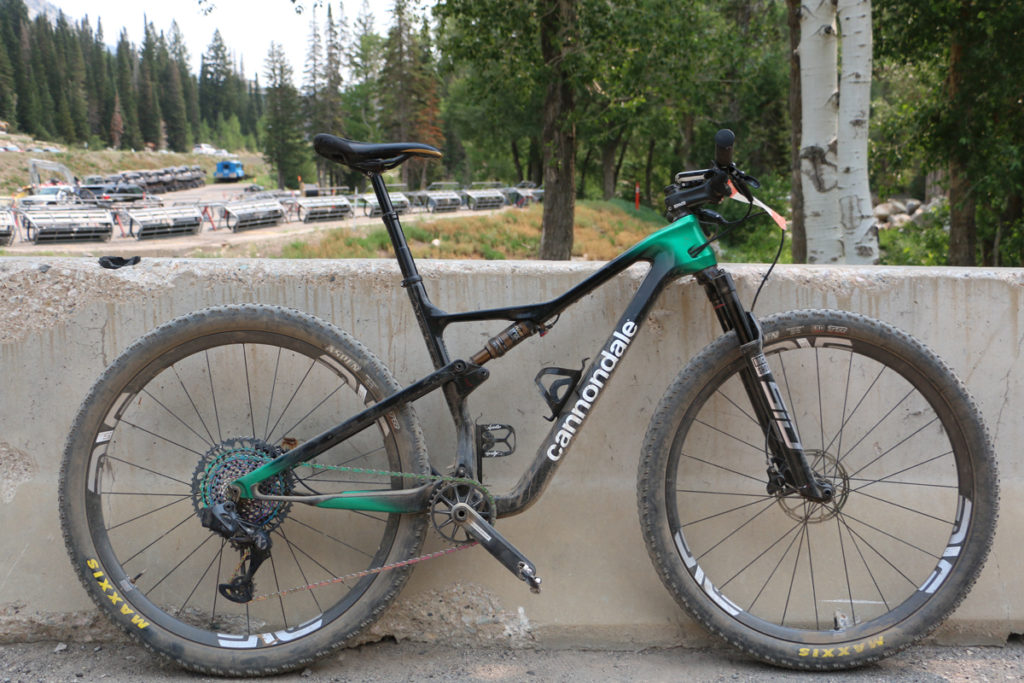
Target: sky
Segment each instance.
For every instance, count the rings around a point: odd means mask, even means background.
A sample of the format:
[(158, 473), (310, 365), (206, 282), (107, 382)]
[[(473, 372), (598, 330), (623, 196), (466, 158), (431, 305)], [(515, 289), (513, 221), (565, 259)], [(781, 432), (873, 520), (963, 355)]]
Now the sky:
[[(299, 85), (308, 49), (314, 0), (297, 0), (295, 5), (289, 0), (205, 0), (213, 9), (205, 15), (196, 0), (50, 0), (51, 4), (59, 8), (75, 23), (87, 15), (95, 31), (98, 17), (102, 22), (105, 43), (115, 45), (122, 27), (127, 28), (129, 39), (137, 46), (142, 44), (144, 22), (152, 23), (158, 32), (168, 34), (172, 21), (176, 21), (188, 44), (193, 72), (198, 75), (201, 57), (211, 42), (214, 30), (219, 29), (227, 47), (243, 65), (245, 78), (251, 79), (258, 73), (263, 81), (264, 63), (271, 41), (282, 44)], [(342, 5), (350, 27), (359, 14), (364, 0), (322, 0), (315, 10), (318, 24), (322, 28), (329, 2), (336, 21)], [(384, 34), (390, 25), (394, 0), (365, 0), (375, 20), (374, 27), (377, 33)], [(297, 14), (295, 10), (296, 4), (303, 7), (303, 13)]]

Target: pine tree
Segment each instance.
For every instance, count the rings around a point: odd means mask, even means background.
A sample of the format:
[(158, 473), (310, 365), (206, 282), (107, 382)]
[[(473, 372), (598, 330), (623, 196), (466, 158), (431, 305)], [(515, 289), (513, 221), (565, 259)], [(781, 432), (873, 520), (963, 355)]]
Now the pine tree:
[(112, 146), (116, 149), (120, 148), (122, 137), (125, 131), (124, 122), (121, 111), (121, 104), (119, 95), (115, 93), (114, 107), (110, 122), (109, 137)]
[(265, 73), (267, 80), (262, 145), (265, 160), (276, 170), (278, 188), (297, 188), (299, 182), (298, 178), (307, 172), (309, 165), (308, 145), (302, 138), (303, 125), (300, 95), (292, 82), (293, 72), (280, 45), (272, 41), (265, 65)]
[(134, 74), (137, 63), (135, 48), (128, 40), (127, 31), (122, 29), (116, 51), (116, 89), (119, 95), (120, 110), (123, 121), (123, 136), (121, 140), (122, 146), (132, 149), (140, 149), (143, 145), (142, 135), (139, 129), (135, 92), (135, 83)]
[(231, 64), (226, 46), (219, 31), (215, 30), (212, 40), (206, 51), (202, 56), (198, 87), (198, 100), (201, 119), (209, 125), (215, 122), (218, 114), (226, 114), (225, 90), (231, 74)]
[(190, 56), (182, 33), (176, 21), (172, 21), (169, 31), (169, 50), (171, 58), (179, 72), (179, 78), (188, 126), (188, 141), (196, 141), (199, 133), (200, 115), (197, 84), (197, 79), (192, 73), (190, 67)]

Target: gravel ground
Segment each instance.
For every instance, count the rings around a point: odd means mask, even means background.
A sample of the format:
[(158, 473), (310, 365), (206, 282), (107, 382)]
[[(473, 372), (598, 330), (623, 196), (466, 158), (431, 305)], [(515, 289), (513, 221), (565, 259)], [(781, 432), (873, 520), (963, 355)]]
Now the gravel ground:
[[(778, 670), (751, 661), (731, 651), (719, 649), (660, 649), (635, 652), (568, 650), (515, 650), (481, 649), (457, 650), (414, 643), (387, 642), (343, 651), (303, 671), (271, 679), (276, 681), (313, 682), (368, 681), (463, 681), (496, 682), (549, 681), (582, 682), (635, 681), (806, 681), (812, 675)], [(48, 643), (0, 645), (0, 683), (71, 681), (158, 681), (231, 680), (195, 676), (163, 662), (139, 647), (121, 643), (104, 644)], [(814, 681), (892, 681), (903, 682), (1024, 680), (1024, 643), (1014, 638), (1006, 647), (916, 647), (882, 662), (851, 672), (813, 675)]]

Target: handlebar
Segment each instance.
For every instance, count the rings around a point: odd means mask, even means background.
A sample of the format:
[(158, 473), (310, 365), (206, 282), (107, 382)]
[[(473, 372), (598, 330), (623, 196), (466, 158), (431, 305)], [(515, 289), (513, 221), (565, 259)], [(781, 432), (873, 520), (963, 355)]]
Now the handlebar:
[(735, 140), (735, 134), (730, 129), (722, 129), (717, 132), (714, 139), (716, 148), (715, 159), (716, 165), (720, 168), (726, 168), (732, 164), (733, 151), (733, 147)]
[(665, 201), (669, 219), (674, 220), (687, 213), (692, 213), (705, 204), (718, 203), (731, 194), (729, 184), (731, 180), (743, 195), (750, 195), (748, 185), (755, 188), (759, 187), (757, 180), (736, 168), (733, 162), (733, 150), (736, 136), (730, 129), (722, 129), (717, 132), (714, 138), (715, 146), (715, 156), (713, 166), (707, 169), (676, 173), (673, 184), (665, 188)]

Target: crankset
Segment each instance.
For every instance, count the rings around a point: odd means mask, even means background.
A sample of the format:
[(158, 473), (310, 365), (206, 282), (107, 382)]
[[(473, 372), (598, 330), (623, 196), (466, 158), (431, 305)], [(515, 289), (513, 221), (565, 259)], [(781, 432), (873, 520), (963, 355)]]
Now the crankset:
[(476, 541), (486, 549), (518, 578), (526, 582), (534, 593), (540, 592), (541, 580), (536, 574), (535, 566), (516, 548), (495, 529), (492, 524), (496, 516), (492, 498), (480, 484), (467, 480), (443, 482), (431, 496), (431, 518), (438, 533), (449, 540), (459, 543)]

